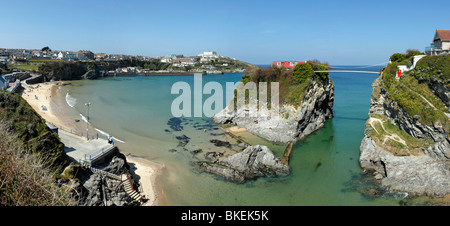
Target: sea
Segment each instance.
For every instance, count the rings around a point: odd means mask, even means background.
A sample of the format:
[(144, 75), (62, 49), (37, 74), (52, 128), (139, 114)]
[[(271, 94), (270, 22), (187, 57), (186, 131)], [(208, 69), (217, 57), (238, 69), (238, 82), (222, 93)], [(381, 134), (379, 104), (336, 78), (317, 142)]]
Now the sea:
[[(209, 141), (213, 139), (224, 140), (228, 139), (219, 125), (214, 124), (210, 117), (184, 117), (180, 119), (173, 116), (171, 109), (173, 101), (182, 94), (171, 92), (175, 83), (188, 84), (191, 88), (191, 102), (204, 101), (213, 94), (205, 94), (194, 97), (194, 76), (141, 76), (107, 77), (95, 80), (67, 81), (57, 90), (54, 106), (70, 126), (80, 131), (93, 135), (101, 134), (114, 136), (116, 144), (122, 152), (138, 156), (163, 165), (165, 170), (159, 177), (158, 182), (169, 205), (186, 206), (193, 205), (222, 206), (264, 206), (343, 205), (347, 206), (380, 205), (398, 205), (407, 195), (402, 193), (393, 193), (381, 190), (374, 184), (372, 175), (366, 175), (359, 164), (360, 145), (364, 135), (365, 125), (368, 115), (372, 90), (371, 84), (377, 78), (378, 74), (347, 72), (331, 72), (330, 76), (335, 85), (334, 118), (328, 120), (322, 128), (294, 144), (290, 161), (291, 173), (285, 177), (260, 178), (243, 183), (234, 183), (214, 175), (199, 171), (194, 164), (206, 153), (217, 148)], [(220, 75), (202, 75), (202, 86), (210, 82), (216, 82), (225, 87), (227, 82), (238, 83), (244, 73), (229, 73)], [(244, 138), (248, 143), (266, 145), (280, 158), (287, 144), (273, 143), (258, 137), (248, 134)], [(378, 72), (382, 67), (352, 66), (335, 65), (336, 69)], [(227, 97), (225, 92), (222, 96), (224, 105)], [(219, 110), (226, 106), (215, 106)]]

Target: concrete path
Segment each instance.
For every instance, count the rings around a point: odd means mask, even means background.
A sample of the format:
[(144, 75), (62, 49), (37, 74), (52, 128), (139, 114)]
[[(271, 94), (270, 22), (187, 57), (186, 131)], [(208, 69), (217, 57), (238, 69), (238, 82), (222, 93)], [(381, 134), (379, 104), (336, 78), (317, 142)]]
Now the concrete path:
[(71, 158), (77, 162), (85, 159), (85, 155), (89, 156), (103, 149), (106, 150), (114, 145), (108, 144), (107, 140), (100, 139), (96, 139), (87, 141), (86, 137), (82, 137), (75, 135), (69, 133), (64, 131), (59, 130), (58, 134), (61, 140), (65, 145), (64, 149), (67, 155)]

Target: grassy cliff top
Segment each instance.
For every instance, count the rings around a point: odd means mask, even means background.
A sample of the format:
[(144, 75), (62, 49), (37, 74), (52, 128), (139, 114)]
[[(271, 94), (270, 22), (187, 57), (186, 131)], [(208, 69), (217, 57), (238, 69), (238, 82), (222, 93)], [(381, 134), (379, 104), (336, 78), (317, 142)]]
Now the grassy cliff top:
[(253, 67), (247, 70), (243, 76), (241, 82), (245, 84), (249, 82), (254, 82), (258, 87), (260, 82), (267, 82), (268, 90), (268, 96), (270, 96), (270, 82), (279, 82), (279, 97), (280, 105), (285, 104), (293, 105), (299, 107), (312, 81), (327, 82), (330, 80), (328, 72), (316, 73), (313, 71), (318, 70), (328, 70), (328, 65), (315, 61), (307, 61), (309, 62), (296, 64), (295, 69), (279, 68), (273, 65), (265, 69), (257, 67)]
[[(397, 102), (410, 117), (417, 119), (421, 124), (431, 126), (437, 124), (441, 124), (445, 130), (450, 131), (450, 123), (448, 117), (444, 114), (449, 112), (445, 105), (440, 98), (435, 95), (428, 85), (422, 82), (408, 72), (399, 80), (395, 79), (398, 63), (393, 62), (389, 64), (384, 68), (382, 70), (382, 81), (385, 89), (389, 94), (389, 98)], [(429, 77), (433, 77), (433, 75), (428, 75)]]
[(0, 124), (19, 139), (23, 143), (23, 147), (31, 153), (39, 154), (46, 162), (45, 166), (56, 172), (60, 173), (69, 163), (68, 159), (64, 151), (64, 145), (60, 140), (57, 134), (50, 130), (45, 123), (45, 120), (37, 114), (25, 100), (17, 94), (3, 91), (0, 91)]
[(439, 55), (435, 56), (426, 56), (419, 60), (414, 69), (409, 73), (420, 81), (427, 81), (438, 82), (446, 85), (450, 85), (450, 55)]

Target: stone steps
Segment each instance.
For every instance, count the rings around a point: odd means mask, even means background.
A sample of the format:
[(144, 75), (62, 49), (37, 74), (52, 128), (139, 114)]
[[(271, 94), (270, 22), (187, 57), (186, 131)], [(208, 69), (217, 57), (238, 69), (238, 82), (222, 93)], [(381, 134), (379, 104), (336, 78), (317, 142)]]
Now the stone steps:
[(123, 187), (127, 195), (131, 197), (134, 200), (140, 203), (141, 201), (141, 194), (133, 189), (132, 186), (131, 182), (127, 179), (122, 181)]

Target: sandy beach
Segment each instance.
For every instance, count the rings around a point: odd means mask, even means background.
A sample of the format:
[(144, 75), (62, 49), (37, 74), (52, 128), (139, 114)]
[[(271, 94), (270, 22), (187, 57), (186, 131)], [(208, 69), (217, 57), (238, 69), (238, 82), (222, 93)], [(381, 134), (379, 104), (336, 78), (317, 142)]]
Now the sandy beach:
[(163, 193), (161, 189), (156, 182), (158, 175), (160, 175), (164, 169), (164, 165), (149, 161), (149, 160), (128, 154), (126, 157), (131, 169), (131, 172), (137, 176), (142, 187), (141, 194), (145, 196), (148, 200), (148, 201), (142, 205), (147, 206), (154, 206), (167, 205), (167, 202), (164, 197)]
[(64, 125), (63, 121), (58, 118), (56, 113), (52, 110), (51, 105), (52, 97), (54, 97), (58, 88), (58, 84), (61, 82), (50, 82), (46, 83), (42, 83), (28, 86), (22, 83), (24, 89), (21, 94), (21, 95), (36, 112), (47, 121), (55, 123), (60, 125)]
[[(70, 128), (71, 126), (67, 120), (62, 119), (63, 115), (51, 106), (55, 103), (53, 98), (55, 98), (58, 87), (64, 82), (48, 82), (46, 83), (40, 83), (29, 86), (23, 83), (22, 83), (24, 90), (20, 94), (37, 113), (47, 121)], [(163, 205), (167, 205), (167, 202), (160, 187), (157, 184), (157, 178), (164, 168), (164, 166), (155, 162), (128, 154), (127, 156), (127, 160), (130, 165), (132, 171), (140, 181), (142, 194), (149, 199), (144, 205), (146, 206)], [(62, 105), (57, 107), (63, 107)]]

